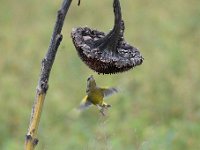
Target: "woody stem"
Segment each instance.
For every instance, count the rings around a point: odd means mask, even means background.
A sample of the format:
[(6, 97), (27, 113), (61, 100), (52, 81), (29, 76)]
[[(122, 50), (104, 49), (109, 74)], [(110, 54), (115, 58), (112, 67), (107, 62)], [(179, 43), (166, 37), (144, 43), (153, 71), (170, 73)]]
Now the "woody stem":
[(114, 0), (113, 4), (115, 20), (114, 21), (114, 26), (112, 30), (104, 37), (95, 42), (95, 46), (98, 47), (99, 47), (100, 50), (105, 50), (103, 49), (107, 48), (112, 51), (115, 52), (116, 52), (116, 48), (118, 43), (118, 41), (120, 37), (122, 19), (120, 3), (119, 0)]
[(62, 36), (61, 31), (64, 23), (65, 17), (69, 9), (72, 0), (63, 0), (63, 2), (59, 11), (58, 10), (57, 19), (54, 28), (49, 47), (47, 52), (41, 63), (41, 71), (38, 83), (35, 100), (32, 109), (31, 117), (30, 118), (30, 122), (27, 134), (26, 133), (25, 145), (24, 149), (27, 150), (33, 150), (36, 146), (37, 145), (39, 140), (38, 141), (37, 134), (40, 120), (44, 103), (45, 98), (48, 88), (48, 83), (51, 70), (52, 67), (54, 62), (57, 51), (61, 41), (62, 41)]

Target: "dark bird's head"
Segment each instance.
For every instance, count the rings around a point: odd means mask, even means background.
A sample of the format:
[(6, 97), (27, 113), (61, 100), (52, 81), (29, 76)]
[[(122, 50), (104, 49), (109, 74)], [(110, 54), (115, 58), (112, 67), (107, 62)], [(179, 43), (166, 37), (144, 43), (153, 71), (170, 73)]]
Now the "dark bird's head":
[(87, 83), (87, 87), (86, 92), (87, 92), (92, 89), (96, 87), (96, 83), (94, 77), (93, 79), (93, 75), (92, 74), (89, 78), (88, 76)]

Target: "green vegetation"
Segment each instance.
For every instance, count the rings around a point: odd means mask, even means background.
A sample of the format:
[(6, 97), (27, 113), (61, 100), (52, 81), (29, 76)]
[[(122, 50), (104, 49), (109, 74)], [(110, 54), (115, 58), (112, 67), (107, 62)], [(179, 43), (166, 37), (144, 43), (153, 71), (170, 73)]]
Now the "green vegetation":
[[(126, 27), (125, 34), (126, 40), (140, 49), (145, 59), (142, 65), (126, 73), (114, 75), (99, 75), (90, 70), (78, 57), (70, 37), (71, 28), (86, 25), (107, 32), (111, 29), (113, 23), (112, 0), (99, 1), (95, 0), (82, 0), (81, 6), (77, 7), (77, 1), (73, 1), (72, 5), (67, 16), (63, 31), (64, 38), (59, 49), (52, 71), (50, 79), (50, 87), (46, 99), (40, 124), (38, 139), (40, 140), (37, 149), (60, 150), (70, 149), (75, 150), (179, 150), (187, 149), (192, 150), (200, 150), (200, 68), (200, 50), (200, 0), (183, 0), (165, 1), (155, 0), (149, 1), (133, 0), (121, 1), (121, 5)], [(62, 1), (37, 0), (33, 1), (28, 0), (14, 1), (1, 0), (0, 11), (0, 100), (0, 150), (19, 150), (23, 148), (25, 135), (27, 131), (30, 115), (40, 70), (40, 63), (47, 50), (57, 11)], [(122, 90), (119, 94), (109, 98), (109, 102), (112, 106), (107, 117), (103, 119), (97, 109), (93, 107), (82, 114), (80, 118), (72, 119), (68, 113), (77, 106), (85, 94), (86, 78), (93, 74), (99, 85), (117, 86)]]

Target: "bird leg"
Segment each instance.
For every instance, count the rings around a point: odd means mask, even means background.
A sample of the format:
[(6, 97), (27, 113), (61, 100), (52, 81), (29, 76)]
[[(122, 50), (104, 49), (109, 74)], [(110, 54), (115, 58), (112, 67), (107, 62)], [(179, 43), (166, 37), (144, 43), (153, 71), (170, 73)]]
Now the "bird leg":
[(97, 104), (98, 105), (96, 105), (102, 115), (105, 116), (104, 109), (105, 108), (101, 106)]
[(96, 105), (102, 115), (105, 116), (105, 114), (106, 116), (105, 111), (107, 111), (110, 106), (111, 108), (111, 105), (105, 103), (104, 102), (101, 106), (97, 104), (98, 105)]

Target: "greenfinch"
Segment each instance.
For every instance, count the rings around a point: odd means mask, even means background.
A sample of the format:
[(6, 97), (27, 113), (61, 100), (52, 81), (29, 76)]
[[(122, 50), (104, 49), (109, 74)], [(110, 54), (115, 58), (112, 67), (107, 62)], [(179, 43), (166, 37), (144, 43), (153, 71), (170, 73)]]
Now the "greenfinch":
[(97, 107), (102, 115), (105, 115), (105, 113), (104, 111), (108, 109), (108, 108), (112, 106), (106, 103), (105, 104), (104, 98), (109, 96), (113, 94), (118, 92), (119, 91), (115, 88), (101, 88), (97, 86), (95, 80), (92, 75), (87, 79), (86, 95), (87, 94), (83, 99), (80, 104), (78, 108), (78, 110), (80, 110), (81, 111), (86, 109), (93, 105), (97, 106)]

